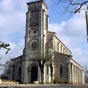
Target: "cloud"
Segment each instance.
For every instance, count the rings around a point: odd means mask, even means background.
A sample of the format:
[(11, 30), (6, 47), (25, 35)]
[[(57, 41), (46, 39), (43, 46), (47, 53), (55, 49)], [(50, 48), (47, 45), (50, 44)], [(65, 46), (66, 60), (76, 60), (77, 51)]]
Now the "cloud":
[[(78, 40), (82, 41), (82, 39), (86, 37), (86, 25), (85, 20), (84, 13), (80, 13), (82, 14), (77, 14), (72, 17), (66, 21), (64, 21), (60, 23), (53, 23), (49, 24), (49, 28), (52, 32), (54, 30), (58, 36), (59, 37), (60, 37), (63, 42), (65, 37), (66, 38), (67, 38), (68, 41), (70, 41), (72, 37), (75, 41), (75, 39), (80, 39)], [(76, 41), (75, 43), (77, 43)]]
[[(6, 50), (5, 49), (1, 49), (0, 52), (0, 56), (1, 60), (0, 58), (0, 64), (5, 64), (7, 60), (8, 61), (11, 59), (13, 59), (23, 54), (24, 44), (24, 40), (20, 40), (20, 42), (19, 43), (9, 42), (11, 50), (7, 53), (9, 54), (5, 54)], [(3, 65), (2, 68), (0, 65), (0, 70), (1, 68), (0, 73), (0, 74), (3, 73), (4, 69)]]
[[(1, 57), (2, 57), (2, 61), (4, 62), (10, 58), (11, 58), (21, 55), (23, 51), (24, 45), (25, 28), (26, 22), (25, 24), (26, 20), (26, 17), (25, 12), (27, 11), (27, 7), (26, 3), (32, 1), (36, 1), (34, 0), (14, 0), (16, 1), (10, 0), (1, 0), (0, 3), (0, 41), (7, 42), (5, 43), (10, 43), (11, 47), (10, 45), (11, 50), (6, 56), (5, 54), (5, 50), (2, 50)], [(63, 41), (63, 43), (65, 43), (68, 48), (72, 51), (74, 59), (83, 65), (84, 64), (88, 62), (87, 58), (88, 54), (87, 55), (88, 49), (87, 45), (88, 46), (86, 42), (86, 28), (85, 23), (84, 16), (83, 14), (85, 13), (80, 13), (82, 14), (77, 14), (72, 17), (66, 21), (64, 21), (60, 23), (50, 23), (49, 26), (49, 30), (56, 32), (56, 34), (59, 38), (59, 39)], [(47, 5), (51, 6), (53, 5), (51, 1), (52, 0), (47, 0)]]
[[(6, 41), (4, 42), (8, 41), (12, 41), (13, 40), (11, 36), (18, 36), (16, 35), (22, 36), (22, 33), (24, 37), (25, 22), (25, 18), (26, 18), (24, 11), (24, 8), (22, 11), (21, 8), (22, 8), (20, 4), (22, 3), (17, 2), (20, 0), (16, 1), (18, 0), (15, 0), (15, 2), (12, 0), (2, 0), (0, 3), (0, 30), (1, 34), (0, 35), (0, 40), (2, 41)], [(18, 7), (19, 5), (19, 9), (15, 9)], [(24, 0), (20, 1), (22, 2)], [(23, 3), (22, 6), (24, 5)]]
[(23, 5), (26, 5), (26, 1), (25, 4), (23, 2), (25, 1), (23, 0), (20, 2), (20, 0), (14, 0), (16, 1), (10, 0), (1, 0), (0, 5), (0, 41), (2, 41), (6, 43), (9, 43), (10, 45), (11, 50), (9, 52), (6, 56), (5, 51), (6, 51), (5, 49), (1, 49), (0, 52), (1, 53), (0, 57), (2, 58), (1, 61), (3, 63), (5, 63), (5, 61), (14, 57), (16, 57), (22, 54), (24, 46), (24, 42), (23, 42), (25, 30), (25, 24), (26, 20), (25, 22), (26, 17), (25, 13), (24, 9), (25, 11), (25, 6)]
[(66, 26), (65, 24), (64, 29), (62, 32), (63, 33), (65, 29), (65, 32), (66, 30), (65, 35), (68, 36), (74, 37), (75, 34), (75, 37), (83, 37), (85, 34), (85, 29), (86, 25), (85, 24), (84, 15), (82, 15), (78, 14), (74, 16), (66, 22)]
[[(6, 50), (5, 49), (1, 49), (0, 54), (2, 55), (0, 55), (2, 59), (1, 60), (4, 64), (5, 62), (5, 61), (10, 59), (14, 57), (16, 57), (22, 54), (24, 46), (24, 41), (26, 40), (24, 40), (26, 25), (26, 16), (25, 12), (26, 13), (28, 8), (26, 4), (28, 2), (33, 1), (37, 1), (35, 0), (20, 0), (22, 1), (18, 0), (13, 1), (15, 0), (0, 0), (0, 41), (2, 41), (6, 43), (9, 43), (10, 45), (11, 51), (9, 51), (9, 52), (6, 56), (5, 53)], [(48, 0), (46, 1), (49, 2)]]
[(64, 42), (66, 46), (72, 51), (73, 57), (76, 61), (82, 65), (83, 65), (87, 64), (88, 60), (87, 59), (88, 55), (87, 51), (88, 53), (88, 47), (86, 39), (86, 26), (84, 13), (83, 12), (79, 14), (77, 14), (75, 15), (66, 21), (64, 21), (60, 23), (50, 23), (49, 26), (49, 30), (51, 31), (55, 31), (57, 36), (59, 37), (59, 39), (63, 41), (63, 44)]
[(19, 43), (9, 42), (10, 46), (10, 50), (11, 49), (6, 56), (5, 52), (6, 50), (5, 49), (1, 49), (0, 53), (1, 51), (1, 57), (0, 55), (1, 59), (1, 62), (4, 63), (9, 60), (14, 58), (23, 54), (24, 44), (24, 40), (21, 40)]
[[(0, 33), (1, 31), (0, 37), (1, 35), (0, 40), (3, 41), (12, 41), (14, 37), (13, 38), (9, 36), (17, 36), (23, 38), (25, 32), (25, 28), (26, 22), (25, 24), (26, 20), (26, 16), (25, 11), (26, 13), (28, 8), (26, 4), (26, 3), (32, 1), (37, 1), (35, 0), (20, 0), (22, 1), (18, 0), (14, 0), (16, 1), (10, 0), (1, 0), (0, 3)], [(15, 41), (17, 41), (21, 38), (19, 38)], [(47, 0), (47, 2), (51, 2), (48, 0)]]

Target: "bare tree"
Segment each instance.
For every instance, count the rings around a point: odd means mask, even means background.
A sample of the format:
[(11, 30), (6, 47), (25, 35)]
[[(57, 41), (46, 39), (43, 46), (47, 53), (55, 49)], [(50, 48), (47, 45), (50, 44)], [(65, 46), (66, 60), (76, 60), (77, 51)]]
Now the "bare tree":
[(9, 49), (10, 44), (5, 44), (5, 43), (0, 41), (0, 49), (3, 48), (7, 50), (6, 53), (7, 54), (10, 49), (10, 47)]
[(79, 12), (81, 8), (85, 5), (88, 5), (88, 0), (57, 0), (59, 4), (61, 4), (65, 3), (67, 6), (65, 10), (67, 11), (65, 12), (70, 11), (74, 13), (75, 13)]
[[(87, 43), (88, 41), (88, 0), (57, 0), (58, 2), (58, 4), (66, 4), (66, 7), (64, 11), (66, 12), (70, 12), (75, 14), (81, 11), (82, 10), (86, 11), (85, 12), (86, 25), (87, 33)], [(87, 7), (83, 9), (84, 6), (85, 6)]]
[[(9, 49), (10, 44), (6, 44), (6, 43), (0, 41), (0, 49), (4, 48), (5, 50), (6, 48), (6, 53), (5, 51), (6, 55), (10, 49), (10, 47)], [(0, 67), (6, 66), (5, 65), (0, 63)], [(1, 56), (0, 58), (1, 60)]]

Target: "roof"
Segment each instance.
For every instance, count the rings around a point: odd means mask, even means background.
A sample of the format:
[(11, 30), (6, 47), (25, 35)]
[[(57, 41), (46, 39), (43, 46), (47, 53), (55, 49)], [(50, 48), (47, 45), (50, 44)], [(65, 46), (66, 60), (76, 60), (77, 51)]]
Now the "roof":
[(72, 53), (70, 49), (59, 39), (56, 35), (54, 35), (65, 47)]
[(22, 58), (23, 55), (19, 56), (15, 58), (11, 59), (13, 61), (17, 59)]
[(83, 69), (83, 67), (72, 58), (70, 60), (74, 61), (75, 63)]
[(55, 32), (47, 31), (49, 33), (55, 34)]
[(54, 36), (55, 34), (55, 32), (53, 32), (47, 31), (47, 38), (50, 38)]
[(39, 1), (28, 2), (27, 5), (29, 5), (35, 3), (43, 3), (46, 7), (48, 10), (48, 7), (44, 0), (37, 0)]
[(72, 57), (72, 55), (69, 55), (57, 52), (54, 52), (54, 53), (63, 55), (64, 56)]

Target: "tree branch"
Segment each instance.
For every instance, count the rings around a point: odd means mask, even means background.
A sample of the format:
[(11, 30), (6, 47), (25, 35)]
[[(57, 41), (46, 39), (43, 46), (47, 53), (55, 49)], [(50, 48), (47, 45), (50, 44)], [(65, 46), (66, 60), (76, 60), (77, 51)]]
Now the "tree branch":
[(84, 1), (86, 2), (81, 3), (79, 7), (76, 9), (74, 13), (77, 13), (82, 7), (84, 5), (87, 3), (88, 3), (88, 1)]
[(81, 3), (77, 2), (73, 2), (73, 0), (68, 0), (70, 4), (70, 5), (75, 6), (80, 6), (73, 12), (75, 13), (79, 12), (79, 11), (82, 7), (84, 5), (87, 3), (88, 3), (88, 0)]
[(7, 44), (6, 44), (0, 41), (0, 49), (3, 48), (7, 50), (6, 53), (7, 54), (10, 49), (11, 48), (7, 48), (11, 45)]
[(73, 0), (68, 0), (71, 6), (72, 5), (81, 5), (81, 3), (73, 2)]

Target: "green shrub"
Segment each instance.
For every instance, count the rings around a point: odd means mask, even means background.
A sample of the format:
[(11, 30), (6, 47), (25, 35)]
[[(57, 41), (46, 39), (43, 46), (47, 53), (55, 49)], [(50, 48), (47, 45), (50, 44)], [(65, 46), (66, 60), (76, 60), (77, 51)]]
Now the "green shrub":
[(53, 82), (54, 84), (58, 84), (59, 82), (59, 78), (57, 77), (55, 77)]

